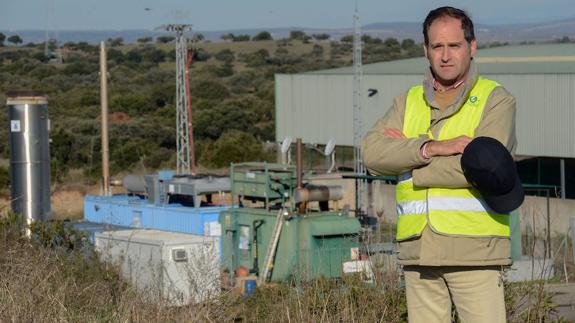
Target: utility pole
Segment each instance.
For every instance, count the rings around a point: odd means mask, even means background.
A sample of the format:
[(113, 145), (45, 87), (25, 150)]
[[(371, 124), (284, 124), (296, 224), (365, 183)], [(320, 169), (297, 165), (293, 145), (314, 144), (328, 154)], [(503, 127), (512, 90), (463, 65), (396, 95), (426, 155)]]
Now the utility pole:
[(177, 174), (188, 174), (192, 173), (191, 153), (192, 147), (190, 128), (191, 128), (191, 116), (189, 90), (189, 83), (187, 70), (188, 54), (188, 48), (187, 39), (183, 32), (191, 30), (191, 25), (187, 24), (171, 24), (164, 27), (168, 31), (175, 32), (176, 52), (176, 107), (177, 157), (177, 161), (176, 170)]
[(107, 196), (111, 196), (109, 169), (109, 156), (108, 123), (108, 92), (107, 79), (108, 75), (107, 70), (107, 57), (106, 44), (103, 40), (100, 44), (100, 86), (101, 90), (100, 94), (101, 108), (101, 140), (102, 162), (102, 195)]
[[(360, 21), (356, 4), (355, 13), (353, 17), (354, 26), (353, 45), (353, 120), (354, 142), (354, 170), (355, 174), (360, 176), (365, 174), (365, 169), (362, 161), (360, 148), (363, 132), (363, 118), (361, 106), (362, 80), (363, 73), (362, 70), (362, 51)], [(365, 179), (358, 178), (356, 181), (356, 192), (355, 196), (356, 202), (356, 216), (360, 217), (364, 215), (359, 213), (366, 210), (364, 201), (367, 184)]]

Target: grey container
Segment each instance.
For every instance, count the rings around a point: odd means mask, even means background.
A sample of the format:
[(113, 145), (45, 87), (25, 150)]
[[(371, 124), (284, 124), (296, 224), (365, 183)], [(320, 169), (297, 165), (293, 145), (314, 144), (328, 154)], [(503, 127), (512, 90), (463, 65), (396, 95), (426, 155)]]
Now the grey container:
[(51, 217), (50, 168), (50, 158), (49, 135), (50, 122), (48, 116), (48, 108), (47, 97), (40, 92), (24, 91), (7, 93), (8, 118), (10, 123), (9, 128), (10, 166), (11, 192), (11, 207), (14, 212), (23, 215), (28, 225), (35, 221), (46, 221)]
[(149, 302), (163, 302), (168, 305), (177, 306), (206, 301), (218, 295), (220, 291), (218, 237), (211, 237), (155, 230), (137, 230), (125, 230), (101, 232), (95, 232), (95, 248), (103, 261), (111, 262), (119, 267), (123, 277), (133, 285)]

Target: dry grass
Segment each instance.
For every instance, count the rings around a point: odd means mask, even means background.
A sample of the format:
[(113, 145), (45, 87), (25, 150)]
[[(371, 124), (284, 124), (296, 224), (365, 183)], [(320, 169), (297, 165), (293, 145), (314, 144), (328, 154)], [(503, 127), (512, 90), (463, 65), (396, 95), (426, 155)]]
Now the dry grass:
[[(355, 275), (338, 280), (319, 279), (309, 282), (294, 281), (289, 283), (273, 284), (258, 289), (252, 297), (244, 298), (235, 290), (222, 292), (219, 298), (204, 303), (180, 307), (170, 307), (165, 304), (151, 303), (122, 279), (114, 266), (100, 263), (96, 254), (65, 233), (60, 232), (58, 239), (54, 239), (61, 227), (40, 227), (35, 229), (38, 238), (32, 241), (22, 237), (17, 226), (17, 217), (5, 216), (0, 222), (0, 308), (0, 322), (167, 322), (402, 322), (406, 322), (407, 316), (404, 292), (396, 272), (390, 271), (385, 276), (377, 275), (375, 284), (367, 284)], [(526, 284), (507, 284), (506, 295), (509, 322), (537, 322), (555, 320), (553, 303), (542, 287), (543, 281)]]
[(343, 280), (318, 280), (305, 283), (297, 282), (270, 285), (264, 288), (259, 288), (255, 295), (245, 299), (234, 290), (223, 292), (219, 298), (209, 302), (181, 307), (169, 307), (164, 304), (150, 303), (121, 279), (115, 267), (100, 263), (96, 255), (65, 234), (63, 238), (54, 239), (54, 235), (59, 229), (40, 227), (33, 230), (37, 235), (36, 242), (22, 238), (13, 218), (0, 224), (0, 241), (4, 247), (0, 249), (0, 321), (13, 322), (25, 321), (42, 322), (92, 322), (99, 321), (162, 322), (168, 321), (185, 322), (328, 322), (339, 321), (372, 322), (376, 321), (391, 322), (405, 321), (406, 315), (403, 292), (399, 287), (397, 277), (386, 279), (375, 285), (366, 285), (356, 277), (349, 277)]

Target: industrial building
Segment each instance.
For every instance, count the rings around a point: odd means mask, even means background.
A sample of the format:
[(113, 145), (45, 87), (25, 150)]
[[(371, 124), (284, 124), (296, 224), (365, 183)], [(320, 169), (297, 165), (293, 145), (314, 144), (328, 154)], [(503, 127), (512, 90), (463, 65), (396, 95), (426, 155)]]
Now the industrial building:
[[(532, 184), (545, 184), (558, 187), (557, 192), (564, 193), (563, 197), (575, 198), (575, 78), (575, 43), (503, 46), (478, 50), (475, 60), (481, 75), (499, 82), (515, 96), (517, 101), (517, 134), (519, 144), (516, 153), (522, 182)], [(279, 143), (286, 136), (301, 137), (305, 143), (326, 144), (332, 137), (338, 145), (353, 146), (354, 131), (353, 126), (353, 66), (298, 74), (279, 74), (275, 75), (276, 87), (276, 139)], [(406, 91), (409, 87), (421, 83), (423, 74), (428, 65), (427, 59), (417, 58), (363, 65), (362, 74), (361, 109), (362, 137), (377, 119), (384, 115), (391, 105), (394, 97)]]

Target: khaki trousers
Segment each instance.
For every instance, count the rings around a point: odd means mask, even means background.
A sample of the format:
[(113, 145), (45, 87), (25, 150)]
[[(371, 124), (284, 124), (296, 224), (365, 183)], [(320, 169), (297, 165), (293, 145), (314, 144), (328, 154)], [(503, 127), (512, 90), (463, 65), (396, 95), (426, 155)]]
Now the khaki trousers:
[(455, 305), (460, 320), (464, 323), (473, 323), (478, 322), (493, 323), (506, 322), (506, 317), (502, 274), (500, 266), (475, 266), (471, 267), (465, 266), (443, 266), (439, 267), (423, 266), (405, 266), (404, 271), (409, 322), (414, 323), (424, 322), (429, 323), (448, 323), (452, 321), (451, 312), (451, 303)]

